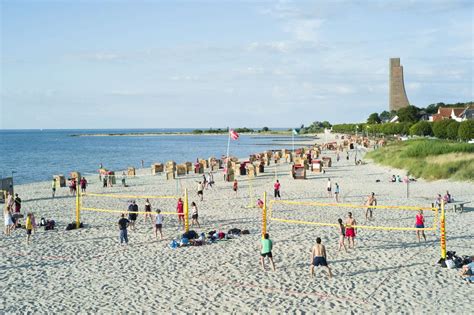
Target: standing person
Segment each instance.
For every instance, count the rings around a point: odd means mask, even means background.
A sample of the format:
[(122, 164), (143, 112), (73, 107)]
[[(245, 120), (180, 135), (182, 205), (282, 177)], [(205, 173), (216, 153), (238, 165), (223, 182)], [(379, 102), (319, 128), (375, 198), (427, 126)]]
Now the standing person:
[(233, 183), (233, 190), (237, 196), (238, 190), (238, 181), (235, 179)]
[(33, 226), (33, 221), (32, 214), (30, 213), (28, 213), (26, 219), (25, 225), (27, 236), (26, 243), (29, 244), (32, 232), (34, 227)]
[(10, 235), (13, 229), (14, 225), (11, 212), (10, 211), (7, 206), (4, 209), (4, 216), (5, 228), (4, 232), (6, 236)]
[(203, 174), (203, 179), (202, 184), (203, 182), (203, 187), (207, 189), (208, 183), (207, 178), (205, 174)]
[(150, 220), (150, 222), (152, 222), (151, 207), (151, 203), (150, 203), (148, 198), (147, 197), (145, 204), (145, 213), (146, 211), (144, 218), (144, 220), (145, 224), (147, 222), (147, 218), (151, 219)]
[(159, 209), (156, 210), (155, 221), (155, 237), (157, 240), (158, 236), (158, 232), (160, 233), (160, 237), (161, 241), (163, 239), (162, 228), (163, 223), (164, 219), (163, 215), (161, 214), (161, 210)]
[[(423, 229), (424, 227), (424, 221), (423, 210), (419, 210), (419, 212), (416, 216), (416, 220), (415, 227), (418, 229)], [(426, 242), (426, 237), (424, 231), (425, 230), (417, 230), (416, 233), (418, 241), (419, 242), (421, 241), (421, 237), (423, 237)]]
[(263, 270), (265, 271), (265, 267), (264, 260), (265, 257), (268, 257), (272, 267), (273, 271), (275, 271), (275, 267), (272, 255), (272, 251), (273, 243), (270, 239), (268, 233), (265, 233), (264, 237), (261, 241), (260, 247), (261, 253), (260, 260), (260, 264)]
[(338, 251), (340, 251), (343, 247), (346, 253), (347, 251), (347, 249), (345, 245), (346, 229), (341, 218), (339, 218), (338, 221), (339, 225), (338, 230), (339, 236), (339, 240)]
[(366, 210), (366, 216), (365, 214), (366, 220), (372, 220), (373, 216), (373, 208), (369, 206), (377, 206), (377, 200), (373, 191), (371, 194), (372, 195), (369, 195), (366, 202), (366, 206), (368, 206)]
[(124, 241), (127, 246), (128, 244), (128, 236), (127, 229), (129, 225), (130, 221), (129, 220), (125, 218), (125, 213), (124, 215), (122, 212), (121, 217), (118, 222), (119, 232), (119, 240), (121, 245)]
[(126, 175), (124, 171), (122, 174), (121, 182), (123, 187), (126, 187)]
[(192, 210), (192, 219), (191, 226), (194, 226), (195, 223), (200, 229), (200, 225), (198, 219), (198, 210), (195, 202), (192, 202), (191, 206)]
[(441, 195), (442, 194), (438, 194), (436, 199), (435, 202), (435, 203), (439, 210), (441, 207), (441, 203), (443, 199)]
[(14, 199), (11, 192), (8, 192), (7, 197), (5, 203), (8, 210), (9, 211), (12, 213), (13, 213), (14, 205)]
[(336, 203), (339, 203), (339, 197), (340, 189), (338, 183), (335, 183), (335, 189), (334, 194)]
[(336, 160), (338, 163), (340, 159), (339, 148), (336, 153)]
[(132, 201), (128, 208), (129, 213), (128, 218), (131, 231), (134, 231), (135, 229), (135, 223), (137, 219), (138, 213), (138, 205), (136, 205), (135, 201)]
[(86, 179), (84, 178), (86, 177), (82, 177), (82, 179), (80, 181), (81, 192), (84, 193), (86, 192), (87, 185), (88, 183)]
[(19, 193), (15, 193), (14, 204), (14, 211), (15, 215), (14, 222), (14, 227), (16, 228), (19, 226), (20, 222), (20, 216), (19, 216), (21, 209), (21, 199), (18, 194)]
[(108, 187), (113, 187), (113, 177), (114, 175), (110, 173), (109, 172), (108, 179), (108, 183), (107, 181)]
[(53, 178), (51, 185), (52, 193), (52, 198), (56, 197), (55, 196), (56, 188), (56, 178)]
[(213, 175), (212, 172), (209, 172), (208, 177), (208, 186), (212, 188), (212, 186), (214, 183)]
[(144, 168), (144, 161), (142, 158), (141, 163), (141, 168)]
[(71, 180), (70, 178), (69, 185), (71, 195), (75, 195), (76, 191), (76, 181), (73, 177)]
[(333, 276), (330, 267), (328, 266), (327, 259), (327, 255), (326, 251), (325, 246), (321, 244), (321, 238), (317, 237), (316, 240), (316, 244), (312, 247), (311, 254), (311, 264), (310, 271), (311, 277), (314, 277), (314, 267), (321, 266), (326, 267), (327, 270), (330, 278)]
[(356, 226), (356, 221), (352, 216), (352, 212), (348, 212), (348, 217), (346, 220), (346, 226), (345, 234), (348, 239), (349, 247), (350, 248), (355, 248), (354, 238), (356, 237), (356, 228), (353, 226)]
[(103, 178), (103, 188), (106, 188), (107, 186), (108, 180), (108, 176), (106, 173)]
[(453, 202), (453, 199), (450, 193), (448, 192), (450, 191), (446, 191), (446, 193), (444, 197), (444, 201), (445, 203), (449, 203)]
[(202, 181), (198, 182), (197, 189), (197, 194), (199, 198), (200, 196), (200, 200), (203, 201), (203, 192), (204, 188), (202, 182), (200, 182)]
[(185, 225), (184, 210), (184, 204), (181, 198), (179, 198), (178, 201), (177, 205), (178, 223), (178, 231), (181, 224), (182, 223), (184, 229)]
[(280, 190), (281, 186), (279, 180), (276, 180), (275, 184), (274, 185), (274, 197), (276, 200), (277, 196), (281, 201)]
[(327, 189), (328, 197), (330, 197), (331, 199), (332, 195), (332, 185), (331, 180), (332, 179), (328, 178), (327, 185)]

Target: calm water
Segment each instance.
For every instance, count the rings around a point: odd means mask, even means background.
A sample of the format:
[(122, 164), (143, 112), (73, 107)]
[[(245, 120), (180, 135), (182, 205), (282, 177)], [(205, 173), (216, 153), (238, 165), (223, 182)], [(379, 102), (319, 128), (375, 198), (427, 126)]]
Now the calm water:
[[(110, 170), (121, 170), (131, 166), (140, 167), (143, 159), (146, 167), (155, 162), (165, 162), (169, 160), (174, 160), (178, 163), (189, 161), (195, 161), (196, 157), (205, 158), (212, 156), (219, 157), (226, 152), (228, 138), (224, 135), (216, 136), (144, 136), (122, 137), (71, 137), (70, 134), (99, 133), (149, 132), (169, 131), (176, 132), (191, 130), (184, 129), (168, 130), (158, 129), (148, 130), (20, 130), (0, 130), (0, 176), (7, 177), (14, 171), (14, 182), (18, 184), (51, 179), (53, 174), (69, 174), (72, 170), (77, 170), (83, 173), (92, 173), (96, 172), (100, 163)], [(230, 151), (231, 155), (242, 157), (271, 148), (282, 148), (282, 139), (289, 139), (285, 137), (258, 137), (241, 135), (238, 141), (231, 141)]]

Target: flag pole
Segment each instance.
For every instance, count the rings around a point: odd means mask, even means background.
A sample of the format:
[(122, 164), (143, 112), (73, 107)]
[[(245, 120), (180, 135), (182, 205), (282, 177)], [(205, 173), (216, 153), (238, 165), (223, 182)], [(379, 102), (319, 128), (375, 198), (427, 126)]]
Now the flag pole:
[(229, 156), (230, 144), (230, 140), (231, 138), (230, 133), (230, 129), (228, 126), (228, 138), (227, 149), (226, 156), (225, 173), (225, 179), (227, 182), (227, 177), (229, 172), (228, 169)]

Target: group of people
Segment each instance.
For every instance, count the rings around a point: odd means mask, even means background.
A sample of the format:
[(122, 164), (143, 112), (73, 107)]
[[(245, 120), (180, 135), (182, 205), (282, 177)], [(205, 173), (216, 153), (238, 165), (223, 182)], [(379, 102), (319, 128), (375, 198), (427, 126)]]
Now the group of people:
[(442, 198), (442, 195), (440, 194), (438, 194), (435, 200), (435, 205), (439, 208), (441, 207), (441, 203), (444, 202), (446, 205), (446, 203), (450, 203), (454, 202), (454, 198), (452, 196), (449, 192), (450, 191), (446, 191), (446, 193)]
[[(23, 216), (21, 214), (22, 205), (22, 201), (17, 192), (14, 198), (9, 191), (5, 202), (4, 213), (4, 223), (5, 227), (4, 232), (6, 236), (10, 235), (16, 229), (21, 226), (20, 220)], [(25, 227), (27, 237), (26, 241), (28, 245), (29, 244), (32, 232), (36, 230), (37, 225), (36, 225), (34, 213), (29, 212), (26, 214)]]

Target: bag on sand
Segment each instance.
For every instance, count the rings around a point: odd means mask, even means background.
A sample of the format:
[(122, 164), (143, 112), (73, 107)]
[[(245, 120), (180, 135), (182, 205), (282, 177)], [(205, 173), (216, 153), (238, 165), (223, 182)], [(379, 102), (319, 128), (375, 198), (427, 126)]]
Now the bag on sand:
[(241, 232), (241, 230), (237, 228), (233, 228), (228, 231), (228, 235), (231, 235), (240, 236)]

